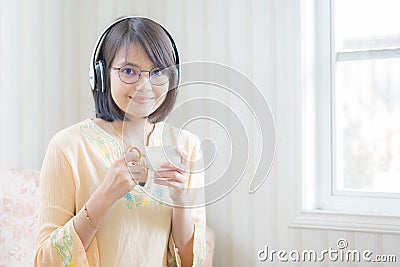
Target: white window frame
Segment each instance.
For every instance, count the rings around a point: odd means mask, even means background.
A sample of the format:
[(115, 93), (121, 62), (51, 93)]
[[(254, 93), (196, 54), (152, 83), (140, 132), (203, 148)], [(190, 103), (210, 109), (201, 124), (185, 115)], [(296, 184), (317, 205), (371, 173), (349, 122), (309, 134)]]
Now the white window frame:
[(300, 114), (302, 114), (302, 138), (298, 141), (302, 143), (303, 150), (302, 159), (302, 179), (303, 185), (298, 194), (302, 204), (298, 209), (297, 215), (291, 224), (291, 227), (334, 229), (375, 232), (400, 233), (400, 199), (394, 197), (394, 194), (351, 192), (335, 192), (332, 182), (333, 163), (332, 148), (331, 104), (333, 83), (334, 79), (335, 59), (331, 58), (334, 41), (331, 37), (332, 26), (330, 17), (332, 5), (332, 0), (303, 0), (300, 13), (302, 23), (300, 36), (302, 56), (302, 86), (303, 96)]

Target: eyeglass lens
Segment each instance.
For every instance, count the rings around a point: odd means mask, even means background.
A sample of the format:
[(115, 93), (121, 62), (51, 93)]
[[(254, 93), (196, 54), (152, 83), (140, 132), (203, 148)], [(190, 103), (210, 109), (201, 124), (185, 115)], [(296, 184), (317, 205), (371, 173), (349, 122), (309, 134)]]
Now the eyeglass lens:
[(149, 78), (151, 83), (155, 85), (162, 85), (168, 82), (170, 74), (169, 70), (156, 67), (149, 71), (141, 71), (139, 67), (132, 65), (126, 65), (122, 67), (121, 67), (119, 71), (119, 76), (122, 81), (129, 84), (137, 82), (140, 78), (143, 72), (149, 72)]

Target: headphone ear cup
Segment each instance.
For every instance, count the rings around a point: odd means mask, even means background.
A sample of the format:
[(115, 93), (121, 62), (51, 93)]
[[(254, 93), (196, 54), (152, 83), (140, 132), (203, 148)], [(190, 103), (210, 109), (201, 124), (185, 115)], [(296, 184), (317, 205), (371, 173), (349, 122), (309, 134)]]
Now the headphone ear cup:
[(105, 65), (103, 60), (99, 60), (101, 61), (97, 61), (95, 65), (95, 74), (94, 72), (95, 78), (95, 89), (96, 91), (100, 91), (103, 93), (105, 89)]

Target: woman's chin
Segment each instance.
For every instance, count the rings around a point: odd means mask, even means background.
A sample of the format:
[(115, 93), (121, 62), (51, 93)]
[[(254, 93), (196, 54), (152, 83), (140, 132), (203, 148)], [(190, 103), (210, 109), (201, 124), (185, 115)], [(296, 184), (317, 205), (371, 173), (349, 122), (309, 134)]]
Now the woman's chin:
[(129, 117), (136, 118), (146, 118), (156, 110), (161, 104), (153, 102), (152, 100), (151, 104), (149, 101), (149, 103), (141, 104), (133, 102), (130, 102), (128, 106), (125, 110), (126, 115), (129, 119)]
[(151, 107), (146, 109), (142, 108), (141, 109), (137, 108), (136, 109), (130, 108), (128, 111), (127, 109), (126, 115), (129, 119), (129, 117), (136, 118), (146, 118), (156, 109), (151, 109)]

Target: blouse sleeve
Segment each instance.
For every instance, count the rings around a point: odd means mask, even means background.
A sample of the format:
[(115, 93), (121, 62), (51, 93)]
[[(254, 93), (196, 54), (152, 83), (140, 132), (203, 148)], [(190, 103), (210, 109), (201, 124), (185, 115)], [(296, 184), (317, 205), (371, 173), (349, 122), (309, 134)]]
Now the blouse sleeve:
[[(205, 236), (206, 222), (205, 204), (204, 191), (204, 171), (193, 171), (198, 169), (204, 167), (199, 138), (195, 136), (195, 143), (192, 149), (186, 146), (185, 150), (192, 150), (190, 154), (190, 162), (189, 187), (188, 192), (191, 206), (200, 206), (195, 208), (191, 208), (191, 213), (194, 225), (193, 255), (193, 267), (201, 267), (206, 258), (206, 240)], [(171, 233), (169, 241), (168, 266), (181, 266), (181, 261)]]
[(98, 251), (96, 238), (94, 238), (86, 252), (73, 224), (73, 217), (76, 213), (75, 200), (76, 189), (72, 169), (65, 155), (53, 138), (50, 143), (43, 162), (40, 177), (40, 195), (38, 225), (38, 232), (36, 240), (36, 251), (34, 261), (34, 266), (95, 266), (98, 261)]

